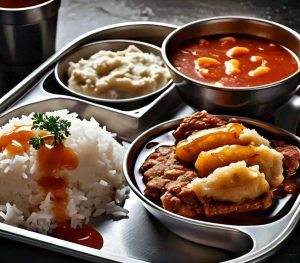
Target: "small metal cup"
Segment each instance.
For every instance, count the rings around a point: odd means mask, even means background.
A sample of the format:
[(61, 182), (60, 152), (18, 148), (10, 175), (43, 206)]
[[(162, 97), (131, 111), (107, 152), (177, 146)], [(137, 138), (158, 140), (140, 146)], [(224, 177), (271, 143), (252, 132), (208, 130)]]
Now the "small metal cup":
[(41, 4), (22, 8), (0, 8), (0, 63), (5, 71), (6, 66), (9, 68), (16, 66), (27, 66), (40, 64), (42, 62), (55, 52), (55, 45), (57, 22), (57, 16), (60, 5), (60, 0), (50, 0)]

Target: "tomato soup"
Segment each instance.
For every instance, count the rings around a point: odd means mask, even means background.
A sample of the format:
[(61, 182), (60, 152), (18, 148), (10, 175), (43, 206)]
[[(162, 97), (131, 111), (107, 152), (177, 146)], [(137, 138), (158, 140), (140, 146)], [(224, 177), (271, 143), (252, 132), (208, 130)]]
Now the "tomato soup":
[(296, 72), (299, 67), (298, 59), (291, 51), (275, 42), (262, 38), (246, 35), (215, 35), (191, 40), (178, 48), (171, 59), (173, 65), (182, 73), (196, 80), (209, 84), (222, 87), (251, 87), (264, 85), (276, 82), (286, 78)]

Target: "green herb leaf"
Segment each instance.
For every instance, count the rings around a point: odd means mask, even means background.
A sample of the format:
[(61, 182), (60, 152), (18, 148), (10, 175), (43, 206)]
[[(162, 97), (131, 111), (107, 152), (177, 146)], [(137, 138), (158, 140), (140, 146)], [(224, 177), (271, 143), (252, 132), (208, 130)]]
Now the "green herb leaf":
[[(34, 114), (32, 118), (33, 122), (32, 128), (30, 129), (36, 129), (43, 130), (47, 131), (54, 136), (54, 139), (52, 145), (53, 146), (60, 144), (70, 135), (69, 129), (71, 126), (71, 122), (62, 119), (58, 116), (48, 116), (43, 114), (35, 113)], [(32, 137), (29, 142), (35, 149), (39, 149), (40, 147), (45, 145), (45, 140), (41, 137)]]
[(45, 145), (44, 139), (40, 137), (31, 137), (29, 141), (29, 145), (30, 144), (32, 145), (34, 149), (39, 149), (40, 147)]

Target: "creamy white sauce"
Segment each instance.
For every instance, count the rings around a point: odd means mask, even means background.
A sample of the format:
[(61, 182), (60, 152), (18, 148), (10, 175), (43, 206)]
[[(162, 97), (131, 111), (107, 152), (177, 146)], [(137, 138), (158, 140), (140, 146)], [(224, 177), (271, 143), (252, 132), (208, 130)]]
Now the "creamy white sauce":
[(119, 99), (130, 98), (144, 95), (155, 91), (163, 87), (170, 79), (170, 73), (164, 65), (162, 58), (151, 53), (144, 53), (134, 45), (130, 45), (127, 49), (120, 51), (113, 52), (113, 51), (102, 50), (91, 56), (88, 60), (82, 59), (78, 63), (71, 62), (68, 71), (69, 78), (68, 83), (68, 87), (72, 90), (91, 96), (108, 99)]

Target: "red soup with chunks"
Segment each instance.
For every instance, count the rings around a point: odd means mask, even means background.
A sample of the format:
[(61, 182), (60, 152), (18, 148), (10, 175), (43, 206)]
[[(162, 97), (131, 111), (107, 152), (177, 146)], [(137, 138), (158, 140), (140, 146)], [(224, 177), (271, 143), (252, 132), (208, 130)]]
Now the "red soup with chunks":
[(276, 82), (286, 78), (299, 70), (299, 62), (297, 57), (289, 50), (279, 44), (266, 39), (248, 35), (215, 35), (194, 39), (181, 45), (175, 52), (171, 60), (173, 65), (181, 72), (187, 76), (204, 83), (222, 87), (251, 87), (264, 85)]

